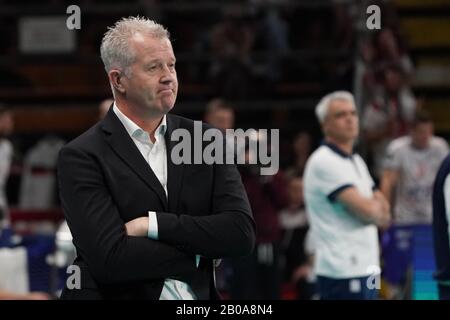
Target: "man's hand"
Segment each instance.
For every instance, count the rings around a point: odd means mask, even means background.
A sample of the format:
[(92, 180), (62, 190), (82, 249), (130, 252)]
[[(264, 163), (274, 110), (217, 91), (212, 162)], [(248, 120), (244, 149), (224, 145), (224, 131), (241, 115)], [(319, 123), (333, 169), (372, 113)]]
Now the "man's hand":
[(295, 283), (301, 279), (307, 279), (309, 275), (311, 272), (311, 266), (307, 264), (302, 264), (304, 265), (299, 266), (295, 269), (294, 270), (291, 277), (291, 282)]
[(389, 228), (389, 227), (391, 223), (391, 217), (389, 213), (384, 212), (378, 216), (375, 220), (374, 222), (378, 228), (379, 227), (382, 231), (384, 231)]
[(137, 218), (130, 221), (125, 224), (126, 230), (127, 235), (131, 236), (142, 237), (147, 237), (148, 233), (148, 224), (149, 222), (148, 217), (139, 217), (141, 218)]

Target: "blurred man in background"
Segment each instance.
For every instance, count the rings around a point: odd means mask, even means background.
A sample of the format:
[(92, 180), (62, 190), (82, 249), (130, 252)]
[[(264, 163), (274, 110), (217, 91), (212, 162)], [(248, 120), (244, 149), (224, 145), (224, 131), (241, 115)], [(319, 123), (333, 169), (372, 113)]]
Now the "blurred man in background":
[(102, 100), (99, 105), (98, 110), (99, 114), (99, 118), (100, 120), (104, 118), (109, 110), (114, 101), (113, 99), (109, 98)]
[[(273, 175), (260, 175), (260, 165), (252, 163), (251, 159), (257, 157), (254, 150), (247, 148), (245, 152), (246, 164), (239, 166), (242, 179), (252, 210), (257, 230), (256, 239), (256, 247), (250, 256), (232, 260), (233, 275), (231, 281), (231, 299), (259, 299), (279, 299), (281, 291), (281, 274), (279, 266), (279, 260), (280, 252), (279, 243), (281, 236), (278, 214), (280, 210), (288, 205), (286, 183), (283, 172), (279, 171)], [(260, 135), (257, 139), (261, 139)]]
[(362, 158), (354, 152), (354, 144), (359, 132), (359, 122), (353, 96), (349, 92), (338, 91), (325, 96), (316, 107), (316, 113), (325, 137), (324, 144), (313, 153), (307, 163), (304, 178), (304, 193), (310, 225), (316, 244), (315, 270), (317, 275), (318, 291), (321, 299), (375, 299), (378, 293), (376, 283), (372, 283), (379, 274), (379, 251), (377, 227), (387, 228), (390, 221), (390, 210), (389, 205), (382, 193), (374, 190), (375, 185)]
[(279, 212), (279, 222), (282, 233), (282, 238), (280, 242), (282, 253), (281, 265), (285, 281), (295, 287), (296, 294), (296, 298), (300, 300), (309, 300), (314, 292), (313, 287), (310, 282), (311, 264), (306, 249), (306, 237), (309, 227), (303, 195), (303, 179), (299, 176), (286, 175), (288, 198), (288, 206)]
[(371, 163), (375, 177), (381, 179), (383, 161), (387, 146), (391, 141), (408, 133), (417, 107), (417, 102), (411, 89), (406, 81), (404, 71), (397, 65), (390, 65), (383, 70), (383, 81), (379, 87), (375, 90), (375, 95), (372, 102), (365, 107), (362, 125), (364, 132), (364, 137), (370, 152)]
[(8, 202), (6, 196), (6, 184), (9, 174), (13, 153), (13, 148), (11, 143), (8, 139), (9, 135), (12, 133), (14, 125), (13, 121), (13, 117), (11, 111), (5, 107), (0, 106), (0, 229), (8, 223)]
[(384, 168), (381, 183), (381, 190), (388, 200), (393, 208), (393, 226), (388, 231), (384, 238), (383, 254), (385, 261), (384, 275), (390, 286), (388, 298), (410, 298), (410, 274), (413, 255), (413, 246), (414, 228), (421, 225), (431, 225), (432, 219), (432, 196), (433, 182), (440, 165), (448, 152), (448, 146), (445, 140), (433, 135), (434, 127), (430, 115), (424, 111), (418, 111), (415, 115), (409, 135), (394, 140), (389, 144), (384, 162)]
[(231, 104), (224, 100), (219, 98), (215, 98), (208, 103), (206, 107), (206, 110), (204, 118), (205, 122), (209, 123), (214, 127), (219, 129), (224, 132), (227, 129), (233, 129), (235, 122), (235, 117), (234, 110)]
[(313, 149), (313, 146), (311, 134), (302, 130), (301, 132), (297, 133), (294, 138), (292, 143), (293, 159), (292, 163), (290, 165), (286, 170), (286, 174), (289, 175), (303, 176), (304, 171), (306, 163)]
[[(213, 98), (207, 103), (204, 117), (204, 121), (209, 124), (225, 133), (227, 129), (234, 129), (235, 123), (235, 112), (231, 103), (221, 98)], [(233, 274), (231, 260), (227, 259), (222, 260), (220, 259), (215, 261), (216, 267), (216, 283), (218, 291), (224, 296), (230, 293), (229, 282), (229, 277)], [(233, 136), (225, 136), (226, 143), (227, 147), (234, 151), (236, 156), (237, 150), (236, 152), (237, 145)]]
[[(227, 101), (223, 99), (219, 98), (214, 98), (208, 103), (206, 107), (206, 111), (204, 117), (204, 121), (209, 124), (225, 133), (227, 129), (234, 129), (235, 123), (235, 112), (233, 106)], [(224, 136), (228, 150), (234, 150), (235, 156), (241, 152), (246, 152), (243, 148), (239, 150), (236, 149), (239, 147), (232, 135)]]

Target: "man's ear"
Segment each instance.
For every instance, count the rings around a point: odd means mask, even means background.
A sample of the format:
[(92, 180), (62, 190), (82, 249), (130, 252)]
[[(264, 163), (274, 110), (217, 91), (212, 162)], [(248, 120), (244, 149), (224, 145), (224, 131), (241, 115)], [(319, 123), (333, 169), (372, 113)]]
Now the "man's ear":
[(109, 71), (108, 74), (108, 75), (110, 82), (115, 89), (116, 90), (121, 93), (124, 94), (126, 91), (124, 85), (123, 86), (124, 75), (121, 71), (112, 69), (114, 70)]

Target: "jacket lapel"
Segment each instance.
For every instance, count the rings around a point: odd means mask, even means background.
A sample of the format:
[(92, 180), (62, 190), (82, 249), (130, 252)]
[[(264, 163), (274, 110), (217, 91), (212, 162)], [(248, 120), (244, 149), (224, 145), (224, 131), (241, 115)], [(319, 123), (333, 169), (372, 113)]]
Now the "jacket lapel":
[(102, 127), (106, 134), (105, 139), (115, 152), (143, 181), (147, 185), (156, 193), (161, 201), (164, 210), (168, 209), (166, 194), (161, 184), (149, 165), (142, 156), (142, 155), (115, 114), (112, 107), (111, 107), (104, 119), (102, 123)]
[(168, 183), (169, 212), (174, 213), (178, 213), (178, 208), (179, 196), (183, 180), (184, 164), (176, 165), (171, 161), (171, 153), (173, 148), (178, 142), (174, 141), (173, 143), (170, 138), (172, 134), (173, 130), (179, 128), (179, 118), (172, 116), (168, 113), (166, 118), (167, 124), (167, 129), (165, 134), (165, 138), (167, 154)]

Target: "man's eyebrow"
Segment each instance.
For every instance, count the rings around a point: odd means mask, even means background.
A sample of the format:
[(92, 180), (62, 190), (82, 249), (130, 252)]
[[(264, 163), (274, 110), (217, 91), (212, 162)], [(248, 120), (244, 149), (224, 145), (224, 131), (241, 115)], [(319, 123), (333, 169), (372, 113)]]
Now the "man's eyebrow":
[(157, 62), (159, 62), (159, 59), (155, 58), (157, 59), (152, 59), (145, 62), (146, 65), (151, 64)]
[(355, 110), (351, 110), (347, 111), (339, 111), (333, 114), (333, 116), (341, 116), (347, 113), (356, 114), (357, 114), (357, 111)]
[[(154, 63), (158, 63), (162, 61), (163, 61), (163, 59), (157, 58), (153, 59), (152, 59), (146, 62), (145, 61), (145, 65), (149, 65)], [(172, 62), (176, 62), (176, 58), (170, 58), (168, 59)]]

